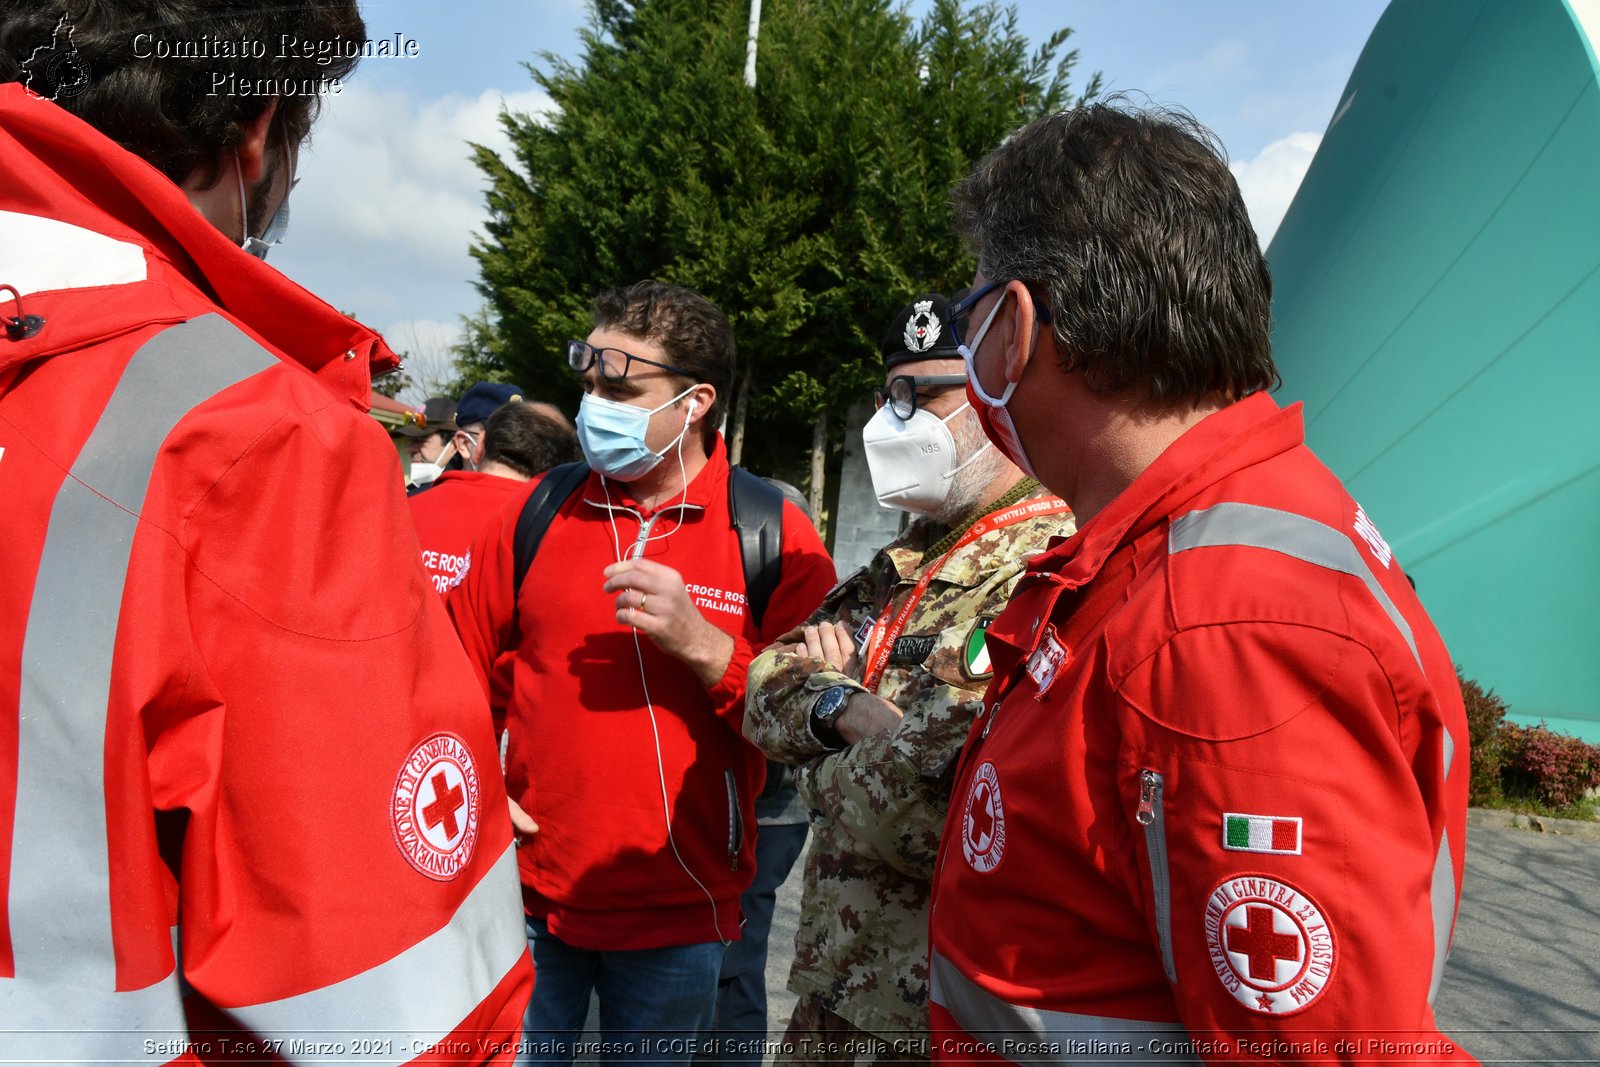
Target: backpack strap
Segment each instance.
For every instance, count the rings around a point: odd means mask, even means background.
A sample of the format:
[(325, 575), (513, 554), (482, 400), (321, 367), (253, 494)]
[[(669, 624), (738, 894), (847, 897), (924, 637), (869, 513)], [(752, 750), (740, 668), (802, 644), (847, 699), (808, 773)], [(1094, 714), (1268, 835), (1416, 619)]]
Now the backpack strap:
[[(747, 602), (752, 621), (760, 628), (766, 607), (781, 578), (783, 496), (774, 486), (741, 467), (733, 467), (729, 479), (729, 504), (731, 524), (738, 534), (744, 571)], [(519, 515), (514, 536), (514, 582), (519, 593), (544, 534), (561, 506), (586, 480), (591, 470), (582, 460), (552, 468), (527, 499)]]
[(767, 606), (781, 578), (782, 529), (784, 498), (778, 489), (760, 477), (741, 467), (732, 467), (729, 478), (729, 505), (731, 522), (739, 537), (744, 570), (747, 604), (751, 619), (759, 630)]
[(518, 518), (514, 536), (514, 589), (519, 592), (544, 535), (562, 504), (584, 483), (590, 472), (588, 465), (581, 460), (552, 468), (526, 500)]

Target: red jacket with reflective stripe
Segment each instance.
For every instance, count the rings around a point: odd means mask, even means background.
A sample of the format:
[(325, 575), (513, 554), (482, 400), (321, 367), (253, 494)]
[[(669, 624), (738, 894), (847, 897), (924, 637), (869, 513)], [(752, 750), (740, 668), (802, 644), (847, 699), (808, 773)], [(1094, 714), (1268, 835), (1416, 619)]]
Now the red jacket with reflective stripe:
[[(834, 568), (811, 522), (792, 503), (783, 505), (781, 580), (757, 629), (746, 611), (743, 560), (728, 508), (728, 465), (720, 436), (710, 458), (680, 500), (646, 512), (627, 493), (627, 486), (592, 473), (554, 516), (518, 595), (513, 592), (514, 536), (519, 507), (503, 512), (472, 545), (472, 567), (445, 601), (482, 680), (501, 650), (515, 646), (514, 693), (508, 713), (507, 783), (513, 797), (541, 828), (519, 851), (525, 906), (568, 944), (595, 949), (640, 949), (738, 938), (738, 897), (753, 877), (755, 796), (764, 781), (764, 757), (741, 733), (748, 662), (772, 639), (804, 621), (834, 584)], [(734, 655), (722, 679), (709, 689), (681, 662), (616, 620), (615, 594), (602, 592), (603, 570), (642, 541), (644, 557), (680, 571), (692, 601), (707, 619), (735, 639)], [(670, 842), (662, 791), (672, 814)], [(655, 711), (652, 722), (641, 673)]]
[[(508, 820), (487, 709), (420, 567), (394, 450), (364, 412), (371, 364), (394, 360), (376, 336), (244, 253), (210, 226), (169, 180), (57, 106), (0, 85), (0, 281), (21, 289), (23, 311), (44, 321), (32, 338), (0, 341), (0, 604), (0, 927), (0, 1057), (133, 1060), (212, 1059), (253, 1048), (300, 1060), (324, 1040), (404, 1061), (451, 1034), (471, 1034), (447, 1059), (477, 1062), (517, 1033), (532, 976), (520, 925)], [(9, 294), (0, 293), (0, 317), (17, 313)]]
[(1259, 394), (1204, 419), (1076, 534), (1035, 562), (988, 634), (996, 677), (962, 760), (938, 863), (931, 927), (937, 1054), (953, 1059), (978, 1054), (973, 1037), (1004, 1028), (1000, 1056), (1026, 1061), (1028, 1032), (1062, 1046), (1059, 1058), (1119, 1052), (1093, 1043), (1129, 1041), (1133, 1050), (1228, 1060), (1422, 1060), (1465, 1056), (1435, 1031), (1431, 1005), (1453, 925), (1464, 858), (1468, 738), (1460, 693), (1449, 655), (1378, 530), (1304, 445), (1300, 413)]

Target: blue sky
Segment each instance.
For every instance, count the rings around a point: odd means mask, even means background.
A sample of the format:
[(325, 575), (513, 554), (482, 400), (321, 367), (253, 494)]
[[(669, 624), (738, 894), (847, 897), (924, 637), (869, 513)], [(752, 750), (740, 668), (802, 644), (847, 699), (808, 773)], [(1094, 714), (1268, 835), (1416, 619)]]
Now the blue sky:
[[(518, 110), (539, 110), (547, 103), (522, 65), (547, 52), (578, 58), (578, 31), (588, 18), (583, 0), (468, 0), (445, 4), (412, 0), (362, 3), (370, 37), (415, 39), (416, 57), (366, 60), (339, 95), (326, 98), (323, 117), (301, 162), (288, 241), (272, 253), (271, 263), (327, 300), (382, 331), (396, 348), (412, 352), (411, 371), (424, 381), (446, 377), (447, 347), (459, 333), (459, 317), (479, 307), (468, 248), (483, 219), (482, 180), (467, 158), (466, 140), (505, 147), (495, 119), (503, 102)], [(1181, 105), (1218, 133), (1231, 159), (1262, 241), (1268, 241), (1308, 166), (1366, 38), (1387, 4), (1383, 0), (1019, 0), (1019, 27), (1035, 42), (1066, 24), (1081, 55), (1077, 85), (1099, 69), (1109, 89), (1142, 92), (1158, 103)], [(927, 8), (926, 0), (908, 5), (914, 15)]]

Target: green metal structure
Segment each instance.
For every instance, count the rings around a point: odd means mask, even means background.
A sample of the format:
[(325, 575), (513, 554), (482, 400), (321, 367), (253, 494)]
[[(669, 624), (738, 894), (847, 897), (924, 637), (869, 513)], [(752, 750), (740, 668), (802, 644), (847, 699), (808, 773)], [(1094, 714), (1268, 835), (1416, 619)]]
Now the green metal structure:
[(1285, 381), (1279, 401), (1303, 400), (1310, 444), (1345, 482), (1390, 542), (1466, 675), (1506, 697), (1513, 717), (1600, 742), (1600, 90), (1594, 41), (1600, 34), (1600, 0), (1394, 0), (1369, 38), (1306, 177), (1268, 252), (1275, 284), (1273, 344)]

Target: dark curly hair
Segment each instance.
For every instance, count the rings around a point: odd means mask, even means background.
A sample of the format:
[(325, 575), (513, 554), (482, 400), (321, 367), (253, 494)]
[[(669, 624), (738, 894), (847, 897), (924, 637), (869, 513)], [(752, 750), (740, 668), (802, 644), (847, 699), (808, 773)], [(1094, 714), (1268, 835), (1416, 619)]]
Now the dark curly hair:
[(217, 156), (242, 142), (242, 128), (276, 97), (278, 105), (268, 142), (290, 148), (302, 144), (318, 114), (321, 88), (351, 74), (367, 34), (355, 0), (304, 0), (279, 4), (251, 0), (0, 0), (0, 82), (22, 82), (80, 117), (181, 184), (196, 175), (204, 185), (215, 183)]
[(595, 298), (592, 309), (595, 329), (613, 329), (660, 344), (671, 364), (688, 372), (693, 381), (712, 385), (718, 394), (703, 423), (708, 448), (713, 444), (731, 389), (734, 375), (735, 345), (731, 327), (725, 314), (706, 298), (689, 289), (652, 280), (607, 289)]
[(1041, 117), (1015, 132), (977, 165), (955, 189), (956, 226), (991, 280), (1020, 280), (1047, 297), (1053, 333), (1068, 370), (1083, 372), (1088, 387), (1103, 394), (1131, 392), (1157, 408), (1194, 402), (1214, 392), (1233, 400), (1280, 383), (1270, 352), (1270, 275), (1235, 179), (1213, 134), (1182, 112), (1138, 109), (1115, 99)]

